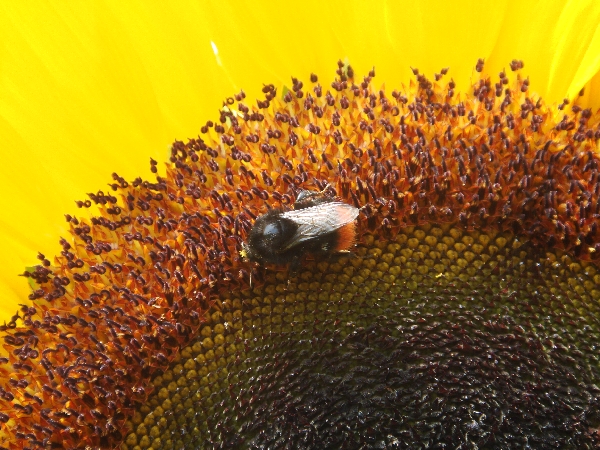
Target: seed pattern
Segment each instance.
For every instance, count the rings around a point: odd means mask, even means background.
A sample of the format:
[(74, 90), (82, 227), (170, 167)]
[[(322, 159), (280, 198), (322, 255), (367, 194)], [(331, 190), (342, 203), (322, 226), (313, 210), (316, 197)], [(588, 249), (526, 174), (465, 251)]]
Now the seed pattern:
[(184, 348), (167, 370), (154, 378), (155, 392), (127, 424), (131, 430), (122, 449), (253, 448), (335, 449), (340, 448), (474, 448), (523, 449), (526, 442), (532, 448), (589, 448), (600, 443), (591, 430), (600, 424), (598, 412), (600, 364), (594, 344), (600, 336), (600, 274), (593, 263), (576, 262), (563, 252), (546, 252), (510, 233), (468, 232), (453, 226), (406, 227), (391, 241), (366, 234), (353, 259), (310, 263), (291, 281), (284, 273), (271, 273), (262, 288), (223, 295), (215, 311), (207, 315), (198, 337)]
[[(162, 373), (199, 331), (211, 306), (230, 292), (248, 290), (250, 278), (258, 289), (274, 270), (244, 264), (237, 255), (253, 220), (271, 206), (290, 205), (300, 189), (321, 189), (328, 183), (343, 200), (362, 208), (359, 223), (359, 241), (367, 232), (392, 241), (404, 227), (446, 222), (467, 231), (482, 230), (514, 234), (537, 248), (558, 250), (580, 261), (597, 261), (600, 256), (598, 233), (599, 196), (597, 143), (600, 136), (598, 115), (566, 102), (553, 109), (529, 92), (529, 81), (516, 73), (512, 81), (502, 72), (496, 82), (481, 74), (469, 94), (458, 94), (444, 69), (431, 80), (414, 70), (416, 80), (407, 88), (389, 93), (373, 86), (374, 71), (358, 82), (351, 67), (339, 63), (336, 78), (329, 88), (322, 87), (314, 74), (309, 88), (296, 78), (280, 98), (274, 85), (264, 85), (264, 97), (250, 107), (243, 92), (224, 101), (218, 120), (205, 123), (198, 138), (173, 143), (165, 177), (129, 182), (114, 173), (110, 191), (89, 193), (89, 199), (76, 202), (81, 209), (96, 204), (100, 214), (89, 219), (67, 215), (72, 237), (61, 240), (63, 251), (51, 261), (40, 254), (40, 265), (24, 273), (34, 287), (29, 303), (1, 330), (8, 356), (0, 361), (0, 422), (4, 423), (1, 445), (7, 448), (73, 447), (112, 447), (124, 440), (123, 424), (150, 395), (152, 374)], [(512, 61), (511, 71), (521, 70), (522, 62)], [(157, 172), (157, 161), (150, 160), (152, 170)], [(483, 74), (483, 60), (475, 68)]]

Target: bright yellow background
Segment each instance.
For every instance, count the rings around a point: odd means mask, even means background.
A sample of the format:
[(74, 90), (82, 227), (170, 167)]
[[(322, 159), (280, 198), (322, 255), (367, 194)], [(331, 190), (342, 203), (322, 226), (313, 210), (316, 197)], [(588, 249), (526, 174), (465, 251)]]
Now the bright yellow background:
[[(478, 57), (486, 58), (486, 71), (495, 75), (513, 59), (522, 59), (533, 89), (552, 103), (576, 94), (589, 80), (585, 100), (597, 108), (600, 104), (600, 31), (600, 1), (493, 1), (430, 2), (304, 1), (285, 6), (278, 2), (179, 1), (175, 2), (128, 1), (8, 1), (0, 3), (0, 136), (2, 163), (0, 170), (0, 316), (9, 317), (28, 294), (27, 282), (16, 275), (35, 263), (38, 249), (50, 256), (58, 251), (58, 236), (67, 236), (63, 213), (82, 214), (73, 201), (87, 198), (84, 193), (107, 189), (114, 171), (127, 178), (149, 177), (149, 157), (164, 162), (171, 141), (195, 136), (207, 119), (215, 119), (223, 98), (243, 88), (251, 99), (258, 95), (263, 83), (288, 84), (292, 75), (307, 80), (311, 72), (317, 73), (325, 87), (332, 81), (339, 57), (350, 62), (360, 77), (375, 65), (378, 81), (393, 89), (411, 78), (410, 65), (429, 75), (446, 66), (461, 88), (466, 88)], [(215, 56), (211, 41), (219, 51)]]

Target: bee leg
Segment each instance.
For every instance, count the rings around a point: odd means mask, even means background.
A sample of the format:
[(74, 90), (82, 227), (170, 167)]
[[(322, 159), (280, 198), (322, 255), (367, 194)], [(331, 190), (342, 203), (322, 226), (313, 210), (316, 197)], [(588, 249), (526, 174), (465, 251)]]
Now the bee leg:
[(314, 197), (324, 196), (326, 191), (330, 188), (330, 185), (327, 181), (324, 187), (321, 191), (317, 191), (301, 190), (296, 199), (296, 203), (298, 203), (305, 202)]
[(319, 192), (318, 191), (318, 195), (324, 195), (327, 190), (329, 189), (330, 185), (329, 181), (328, 183), (327, 181), (323, 189)]

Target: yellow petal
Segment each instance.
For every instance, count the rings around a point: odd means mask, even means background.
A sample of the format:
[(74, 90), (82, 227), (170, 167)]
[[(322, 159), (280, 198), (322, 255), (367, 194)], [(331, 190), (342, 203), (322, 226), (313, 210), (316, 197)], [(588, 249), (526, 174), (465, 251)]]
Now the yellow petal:
[(587, 82), (600, 68), (600, 60), (597, 56), (600, 43), (597, 34), (598, 24), (600, 20), (600, 4), (593, 1), (578, 1), (576, 2), (547, 2), (542, 5), (538, 2), (509, 2), (506, 19), (499, 36), (498, 44), (488, 59), (488, 68), (494, 73), (507, 67), (507, 62), (514, 58), (525, 62), (525, 71), (536, 91), (550, 103), (559, 102), (565, 97), (573, 98)]

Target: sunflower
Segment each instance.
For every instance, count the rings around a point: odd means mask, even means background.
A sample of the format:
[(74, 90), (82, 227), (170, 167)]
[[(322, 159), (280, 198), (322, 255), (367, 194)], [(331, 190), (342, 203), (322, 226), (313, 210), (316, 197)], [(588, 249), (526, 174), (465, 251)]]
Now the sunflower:
[[(598, 6), (591, 2), (545, 7), (533, 3), (499, 4), (483, 13), (475, 2), (434, 10), (411, 4), (350, 5), (346, 3), (279, 6), (127, 6), (8, 8), (2, 12), (5, 72), (1, 110), (8, 171), (5, 175), (3, 291), (5, 316), (0, 418), (5, 448), (196, 448), (200, 447), (365, 448), (486, 447), (507, 448), (597, 445), (600, 311), (598, 149)], [(291, 207), (301, 189), (322, 190), (328, 185), (332, 195), (361, 209), (354, 258), (306, 259), (297, 274), (276, 266), (259, 267), (242, 261), (238, 252), (255, 218), (273, 206)], [(150, 157), (152, 174), (139, 178), (139, 156)], [(290, 24), (299, 24), (300, 36), (289, 38)], [(62, 225), (57, 225), (57, 211), (70, 211)], [(75, 198), (82, 212), (60, 202)], [(159, 146), (178, 137), (164, 153)], [(38, 266), (29, 259), (40, 249)]]

